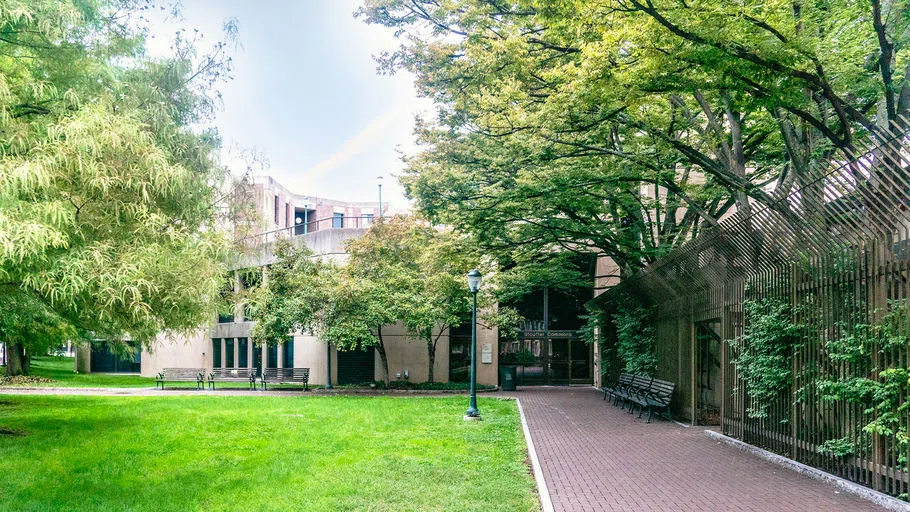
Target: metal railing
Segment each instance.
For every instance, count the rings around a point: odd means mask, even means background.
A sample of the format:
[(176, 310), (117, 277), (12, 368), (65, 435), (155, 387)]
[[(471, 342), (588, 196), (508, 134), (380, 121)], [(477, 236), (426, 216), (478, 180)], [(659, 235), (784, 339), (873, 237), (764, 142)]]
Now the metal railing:
[[(820, 391), (820, 382), (862, 377), (880, 383), (884, 371), (907, 369), (910, 356), (910, 154), (910, 132), (905, 127), (858, 144), (856, 150), (841, 153), (823, 165), (812, 167), (787, 197), (773, 206), (753, 204), (747, 213), (741, 210), (605, 293), (600, 301), (627, 294), (655, 307), (657, 377), (677, 381), (676, 411), (697, 423), (710, 409), (721, 411), (718, 418), (724, 433), (895, 496), (910, 492), (910, 474), (907, 467), (910, 449), (898, 436), (869, 431), (865, 425), (895, 411), (881, 410), (873, 400), (833, 399)], [(790, 319), (800, 332), (792, 350), (790, 386), (768, 405), (764, 416), (750, 413), (755, 404), (733, 361), (746, 347), (739, 341), (751, 322), (744, 304), (770, 300), (791, 306)], [(832, 357), (832, 345), (884, 321), (891, 337), (872, 351), (865, 363)], [(714, 328), (721, 341), (715, 362), (703, 348), (701, 332)], [(887, 420), (894, 430), (906, 432), (910, 419), (905, 411)], [(706, 392), (704, 375), (712, 371), (711, 364), (719, 371), (719, 385)], [(838, 440), (849, 440), (852, 448), (836, 452), (825, 447)], [(907, 390), (894, 391), (905, 403)]]
[(367, 228), (375, 222), (375, 217), (371, 215), (363, 215), (359, 216), (332, 217), (313, 220), (279, 229), (259, 233), (242, 238), (241, 240), (245, 245), (254, 246), (270, 243), (279, 239), (295, 237), (330, 229), (358, 229)]

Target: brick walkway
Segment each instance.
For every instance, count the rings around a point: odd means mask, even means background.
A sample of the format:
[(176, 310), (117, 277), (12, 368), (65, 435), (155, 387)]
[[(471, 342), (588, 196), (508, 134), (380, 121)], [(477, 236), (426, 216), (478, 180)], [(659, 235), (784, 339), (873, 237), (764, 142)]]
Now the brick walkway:
[(603, 401), (601, 393), (593, 388), (543, 388), (521, 388), (513, 394), (521, 400), (555, 511), (809, 511), (863, 511), (882, 510), (873, 504), (849, 494), (840, 493), (832, 486), (798, 474), (708, 438), (702, 428), (685, 428), (658, 418), (650, 424)]

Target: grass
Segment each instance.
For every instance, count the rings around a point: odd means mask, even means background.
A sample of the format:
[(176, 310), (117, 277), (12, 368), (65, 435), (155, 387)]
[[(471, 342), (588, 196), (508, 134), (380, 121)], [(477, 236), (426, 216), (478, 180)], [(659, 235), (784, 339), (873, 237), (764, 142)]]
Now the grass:
[[(155, 379), (135, 375), (101, 374), (78, 374), (74, 372), (74, 360), (70, 357), (38, 356), (32, 358), (31, 369), (31, 375), (53, 379), (54, 382), (29, 384), (26, 387), (155, 387)], [(9, 385), (3, 387), (24, 387), (20, 385)]]
[[(72, 357), (38, 356), (32, 358), (30, 375), (52, 379), (52, 382), (0, 385), (0, 389), (5, 388), (27, 387), (110, 388), (132, 388), (155, 387), (155, 379), (150, 377), (143, 377), (133, 374), (111, 374), (97, 373), (81, 374), (73, 372), (74, 362)], [(247, 385), (242, 382), (216, 382), (216, 389), (248, 389)], [(175, 388), (196, 388), (195, 382), (169, 382), (165, 385), (168, 389)], [(268, 388), (302, 390), (304, 386), (297, 384), (270, 384)], [(310, 384), (309, 389), (318, 388), (322, 386)]]
[(0, 396), (0, 428), (15, 434), (0, 435), (0, 510), (24, 511), (231, 511), (436, 510), (531, 511), (539, 508), (529, 470), (515, 402), (481, 397), (482, 422), (463, 422), (464, 398), (322, 397), (138, 397)]

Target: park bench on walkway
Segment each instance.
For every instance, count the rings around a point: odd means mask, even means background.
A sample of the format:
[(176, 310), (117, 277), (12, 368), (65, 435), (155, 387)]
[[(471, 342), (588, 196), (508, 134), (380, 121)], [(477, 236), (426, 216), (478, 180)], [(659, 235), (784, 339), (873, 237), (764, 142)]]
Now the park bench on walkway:
[(221, 382), (247, 382), (250, 390), (255, 390), (256, 368), (214, 368), (208, 375), (207, 381), (210, 389), (214, 390), (214, 385), (216, 381)]
[(165, 388), (165, 382), (196, 382), (198, 389), (204, 389), (204, 378), (205, 370), (201, 368), (164, 368), (156, 377), (156, 389), (160, 386), (162, 390)]
[(646, 408), (649, 413), (647, 422), (650, 423), (654, 411), (664, 411), (669, 413), (669, 405), (676, 385), (672, 382), (641, 375), (621, 374), (619, 380), (615, 385), (607, 386), (603, 388), (605, 400), (608, 393), (613, 396), (614, 405), (623, 402), (629, 403), (629, 414), (633, 413), (636, 406), (640, 407), (639, 418)]
[(303, 383), (305, 391), (308, 390), (309, 368), (267, 368), (262, 370), (261, 385), (263, 389), (267, 389), (267, 384), (288, 383), (299, 382)]
[(617, 391), (627, 388), (632, 382), (633, 375), (628, 373), (621, 373), (618, 380), (612, 383), (605, 384), (602, 388), (604, 395), (604, 400), (606, 400), (609, 393), (611, 401), (615, 401)]

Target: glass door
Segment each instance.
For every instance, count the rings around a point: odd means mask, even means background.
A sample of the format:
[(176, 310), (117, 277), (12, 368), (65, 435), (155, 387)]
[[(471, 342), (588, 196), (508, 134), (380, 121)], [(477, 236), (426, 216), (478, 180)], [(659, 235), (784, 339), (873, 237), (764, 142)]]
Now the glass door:
[(569, 341), (570, 355), (570, 380), (572, 384), (593, 384), (592, 362), (593, 356), (593, 346), (586, 343), (583, 339), (574, 338)]
[(556, 385), (570, 383), (570, 348), (568, 339), (549, 339), (549, 348), (548, 352), (549, 356), (549, 383)]

